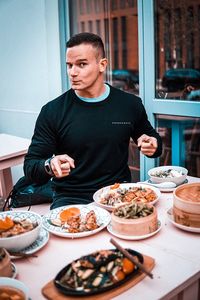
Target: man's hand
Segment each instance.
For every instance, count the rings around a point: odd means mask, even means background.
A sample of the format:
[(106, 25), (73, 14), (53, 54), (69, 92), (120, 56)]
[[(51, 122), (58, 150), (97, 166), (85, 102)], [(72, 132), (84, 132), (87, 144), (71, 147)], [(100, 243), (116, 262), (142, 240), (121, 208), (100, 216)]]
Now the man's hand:
[(138, 147), (141, 147), (140, 151), (145, 155), (150, 156), (152, 156), (155, 152), (156, 151), (158, 146), (157, 139), (154, 137), (149, 136), (145, 134), (143, 134), (143, 135), (139, 137), (137, 141), (138, 143)]
[(71, 168), (75, 168), (74, 161), (71, 157), (66, 154), (62, 154), (64, 155), (58, 155), (52, 158), (50, 163), (51, 165), (52, 170), (55, 176), (55, 177), (60, 178), (67, 176), (68, 176), (71, 170)]

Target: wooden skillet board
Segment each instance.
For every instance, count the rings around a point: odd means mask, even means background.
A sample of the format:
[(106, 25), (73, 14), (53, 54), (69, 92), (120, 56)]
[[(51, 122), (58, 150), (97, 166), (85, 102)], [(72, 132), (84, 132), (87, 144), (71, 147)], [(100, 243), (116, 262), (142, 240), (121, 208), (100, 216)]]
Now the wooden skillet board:
[[(53, 282), (53, 280), (46, 284), (42, 289), (42, 293), (47, 299), (52, 300), (86, 300), (84, 299), (91, 300), (96, 300), (101, 299), (108, 300), (124, 292), (135, 285), (143, 279), (146, 275), (145, 273), (138, 272), (140, 273), (137, 274), (131, 279), (122, 285), (116, 288), (114, 288), (106, 292), (97, 294), (98, 295), (84, 296), (79, 297), (77, 296), (68, 296), (63, 294), (58, 291)], [(145, 266), (148, 271), (151, 271), (155, 265), (155, 260), (151, 257), (143, 255), (144, 261), (144, 268)], [(149, 278), (149, 280), (153, 280), (151, 279)]]

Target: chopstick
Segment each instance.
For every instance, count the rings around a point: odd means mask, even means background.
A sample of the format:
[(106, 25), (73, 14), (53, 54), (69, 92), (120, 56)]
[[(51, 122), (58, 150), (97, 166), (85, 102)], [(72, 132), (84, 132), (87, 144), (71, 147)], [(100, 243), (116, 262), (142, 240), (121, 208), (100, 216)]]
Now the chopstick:
[(151, 273), (139, 262), (125, 249), (121, 246), (113, 239), (111, 237), (110, 242), (122, 253), (131, 261), (143, 272), (152, 279), (153, 279), (153, 274)]

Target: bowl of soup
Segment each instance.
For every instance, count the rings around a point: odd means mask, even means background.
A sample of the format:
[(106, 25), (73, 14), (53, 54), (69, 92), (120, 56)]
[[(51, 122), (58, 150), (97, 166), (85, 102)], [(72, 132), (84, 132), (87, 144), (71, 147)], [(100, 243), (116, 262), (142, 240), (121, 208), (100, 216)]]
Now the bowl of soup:
[(0, 299), (11, 299), (24, 300), (28, 300), (28, 296), (29, 292), (28, 287), (22, 282), (18, 280), (10, 278), (5, 277), (1, 277), (0, 280)]
[(161, 167), (156, 167), (149, 170), (148, 173), (149, 176), (152, 183), (156, 183), (171, 182), (176, 183), (174, 184), (179, 185), (185, 182), (188, 172), (189, 171), (185, 168), (180, 166), (159, 166)]
[(42, 219), (40, 215), (36, 213), (29, 211), (7, 211), (0, 214), (0, 247), (4, 248), (13, 252), (19, 251), (31, 245), (37, 238), (39, 234), (42, 224)]

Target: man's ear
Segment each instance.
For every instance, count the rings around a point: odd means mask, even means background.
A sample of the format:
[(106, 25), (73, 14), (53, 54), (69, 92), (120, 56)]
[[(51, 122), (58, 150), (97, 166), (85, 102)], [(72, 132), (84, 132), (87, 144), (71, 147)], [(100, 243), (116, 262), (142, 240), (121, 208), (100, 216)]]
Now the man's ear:
[(107, 64), (108, 63), (106, 58), (102, 58), (101, 60), (100, 58), (99, 64), (99, 68), (100, 72), (104, 72), (106, 70)]

